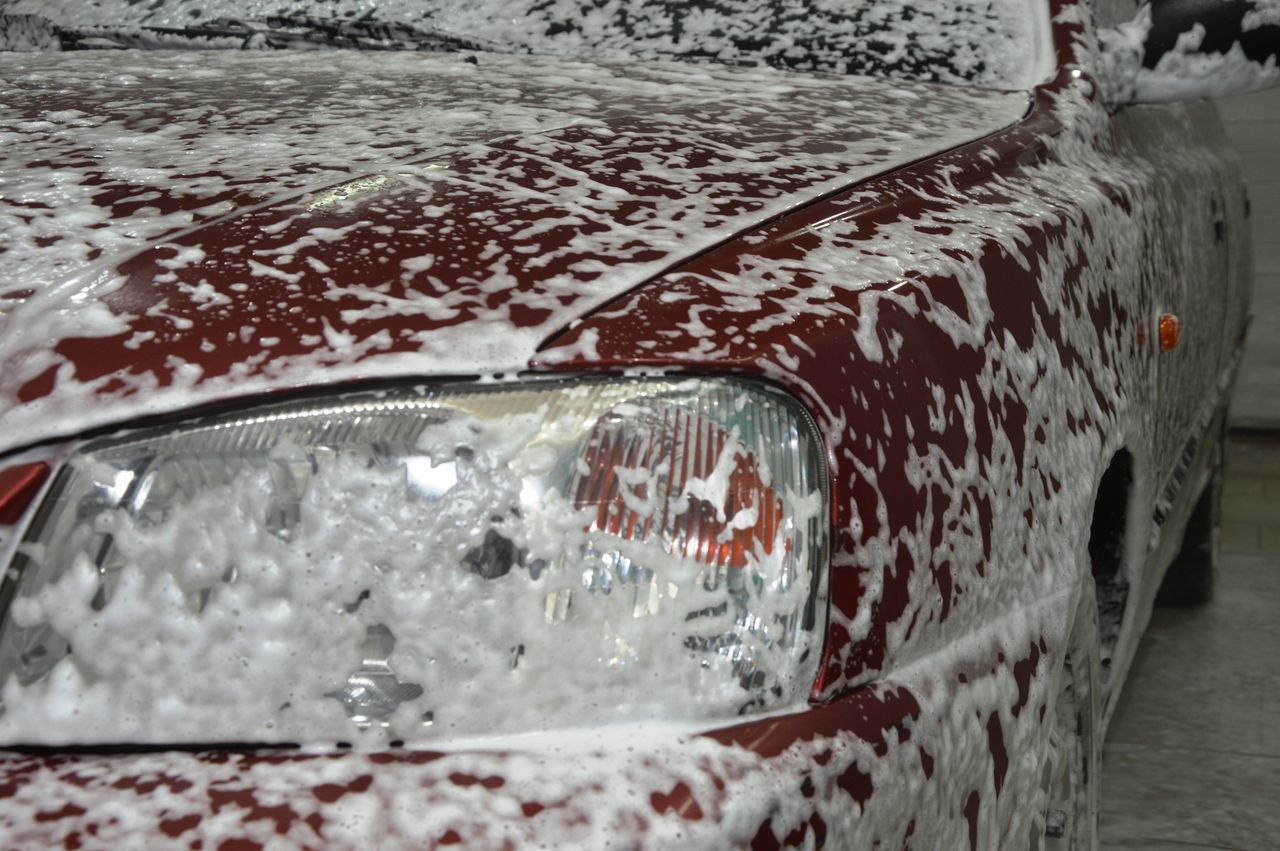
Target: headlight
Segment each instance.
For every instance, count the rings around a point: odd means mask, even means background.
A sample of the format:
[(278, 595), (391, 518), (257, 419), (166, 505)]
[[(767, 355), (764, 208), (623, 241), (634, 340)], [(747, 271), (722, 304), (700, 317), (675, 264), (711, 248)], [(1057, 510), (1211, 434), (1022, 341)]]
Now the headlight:
[(406, 389), (285, 405), (82, 446), (64, 466), (27, 532), (0, 594), (9, 601), (0, 626), (0, 740), (11, 744), (356, 741), (370, 745), (642, 720), (711, 722), (802, 703), (816, 675), (826, 614), (826, 479), (818, 437), (808, 416), (788, 396), (740, 380), (636, 380)]

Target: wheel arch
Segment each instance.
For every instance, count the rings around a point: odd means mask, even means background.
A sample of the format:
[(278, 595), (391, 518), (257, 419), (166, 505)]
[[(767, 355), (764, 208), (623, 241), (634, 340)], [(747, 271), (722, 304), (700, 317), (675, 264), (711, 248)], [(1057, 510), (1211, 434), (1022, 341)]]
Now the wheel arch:
[(1115, 450), (1105, 466), (1095, 490), (1088, 542), (1089, 566), (1097, 603), (1099, 654), (1104, 692), (1111, 681), (1112, 666), (1127, 617), (1131, 590), (1135, 583), (1132, 566), (1141, 556), (1142, 533), (1137, 521), (1146, 515), (1140, 504), (1139, 461), (1126, 445)]

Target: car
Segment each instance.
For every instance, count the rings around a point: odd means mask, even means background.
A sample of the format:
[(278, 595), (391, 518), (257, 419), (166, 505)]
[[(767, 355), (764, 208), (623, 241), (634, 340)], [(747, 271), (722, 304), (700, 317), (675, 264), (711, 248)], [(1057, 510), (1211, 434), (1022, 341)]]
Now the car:
[(1247, 324), (1251, 268), (1246, 189), (1211, 102), (1198, 98), (1274, 83), (1277, 28), (1271, 6), (1188, 2), (1140, 9), (1125, 0), (967, 0), (958, 3), (556, 2), (250, 4), (227, 0), (141, 4), (12, 1), (2, 5), (0, 235), (0, 834), (4, 847), (1096, 848), (1101, 738), (1158, 590), (1191, 601), (1211, 594), (1226, 407)]

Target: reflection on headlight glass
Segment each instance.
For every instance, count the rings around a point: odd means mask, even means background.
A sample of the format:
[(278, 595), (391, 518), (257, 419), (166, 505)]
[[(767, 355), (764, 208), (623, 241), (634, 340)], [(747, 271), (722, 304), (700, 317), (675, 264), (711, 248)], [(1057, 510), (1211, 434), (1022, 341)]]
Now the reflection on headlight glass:
[(283, 406), (85, 446), (69, 460), (27, 532), (0, 596), (10, 599), (0, 627), (0, 740), (10, 743), (357, 742), (369, 745), (645, 720), (709, 722), (801, 703), (816, 675), (825, 611), (827, 498), (818, 438), (802, 409), (780, 393), (746, 382), (693, 379), (615, 381), (401, 390)]

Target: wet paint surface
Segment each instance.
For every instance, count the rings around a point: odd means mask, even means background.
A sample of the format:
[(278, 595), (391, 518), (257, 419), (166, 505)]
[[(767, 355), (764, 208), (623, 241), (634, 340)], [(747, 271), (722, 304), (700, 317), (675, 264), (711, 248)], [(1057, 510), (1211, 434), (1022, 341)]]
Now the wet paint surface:
[[(646, 285), (584, 295), (545, 283), (490, 294), (505, 325), (522, 293), (563, 294), (576, 309), (604, 305), (579, 325), (543, 344), (559, 326), (550, 317), (529, 322), (537, 369), (572, 372), (641, 367), (735, 372), (772, 379), (801, 397), (819, 421), (833, 466), (835, 544), (831, 625), (813, 710), (709, 734), (588, 732), (573, 748), (546, 743), (523, 752), (263, 758), (258, 756), (13, 757), (6, 761), (6, 826), (17, 836), (63, 838), (76, 831), (159, 831), (186, 845), (186, 834), (295, 845), (358, 844), (387, 824), (387, 844), (513, 847), (538, 842), (602, 845), (623, 834), (639, 847), (818, 847), (991, 847), (1032, 835), (1041, 808), (1040, 758), (1057, 679), (1084, 576), (1094, 488), (1114, 453), (1124, 446), (1136, 456), (1140, 546), (1131, 546), (1123, 567), (1134, 586), (1143, 585), (1147, 535), (1161, 536), (1157, 507), (1177, 456), (1218, 398), (1243, 321), (1248, 267), (1238, 178), (1210, 110), (1158, 106), (1112, 118), (1094, 95), (1091, 81), (1068, 70), (1040, 92), (1031, 118), (1005, 133), (839, 193), (681, 262)], [(56, 354), (73, 371), (27, 393), (101, 396), (108, 411), (138, 393), (125, 357), (115, 386), (85, 370), (71, 339)], [(1063, 64), (1093, 62), (1081, 7), (1058, 3), (1056, 36)], [(416, 330), (484, 319), (485, 293), (475, 288), (441, 316), (437, 299), (419, 306)], [(342, 293), (331, 330), (371, 340), (377, 298)], [(1189, 317), (1178, 351), (1157, 356), (1152, 323), (1168, 309)], [(235, 367), (191, 354), (202, 370), (175, 399), (192, 400)], [(317, 351), (345, 351), (379, 375), (396, 373), (365, 350), (316, 341)], [(248, 376), (301, 363), (272, 355), (246, 368)], [(257, 248), (296, 244), (287, 217), (280, 233)], [(1118, 651), (1110, 676), (1121, 681), (1132, 642)], [(143, 800), (123, 789), (169, 777)], [(131, 274), (153, 275), (160, 255), (152, 251)], [(516, 348), (485, 363), (526, 366)], [(262, 224), (223, 245), (263, 238)], [(154, 386), (175, 381), (150, 363)], [(1135, 593), (1135, 631), (1148, 616)], [(137, 326), (104, 336), (123, 345)], [(127, 277), (106, 298), (131, 292)], [(401, 298), (397, 274), (384, 295)], [(1230, 237), (1215, 244), (1216, 221)]]
[[(6, 447), (61, 432), (233, 395), (347, 379), (412, 374), (470, 374), (521, 369), (545, 337), (681, 259), (841, 186), (1006, 126), (1025, 113), (1026, 95), (685, 65), (609, 66), (488, 56), (477, 66), (456, 58), (202, 56), (110, 57), (5, 58), (4, 74), (16, 90), (8, 154), (14, 191), (0, 204), (14, 243), (0, 258), (5, 275), (0, 424)], [(64, 100), (47, 90), (54, 79), (86, 90)], [(226, 86), (258, 91), (255, 98), (228, 103)], [(260, 204), (305, 186), (315, 190), (277, 203)], [(120, 261), (147, 241), (162, 243)]]
[[(1030, 813), (1005, 789), (1008, 806), (965, 815), (972, 777), (990, 794), (997, 777), (987, 766), (986, 750), (954, 748), (952, 737), (961, 732), (985, 743), (991, 718), (1008, 718), (1007, 746), (1016, 752), (1032, 749), (1043, 690), (1023, 678), (1024, 698), (999, 711), (973, 699), (993, 688), (1019, 690), (994, 657), (991, 667), (926, 698), (899, 684), (869, 689), (820, 709), (725, 730), (708, 737), (680, 735), (645, 727), (599, 728), (586, 736), (550, 738), (516, 752), (394, 753), (360, 755), (166, 754), (112, 757), (12, 758), (0, 766), (0, 790), (7, 798), (1, 819), (15, 842), (111, 844), (142, 835), (162, 847), (185, 847), (193, 840), (301, 847), (445, 847), (514, 848), (535, 846), (664, 848), (681, 841), (700, 847), (778, 848), (879, 840), (895, 848), (912, 842), (951, 841), (978, 830), (983, 842), (1031, 830)], [(1033, 648), (1031, 668), (1044, 663)]]

